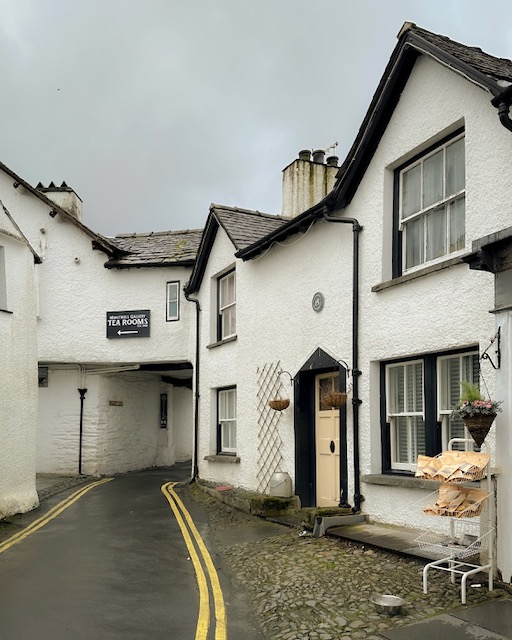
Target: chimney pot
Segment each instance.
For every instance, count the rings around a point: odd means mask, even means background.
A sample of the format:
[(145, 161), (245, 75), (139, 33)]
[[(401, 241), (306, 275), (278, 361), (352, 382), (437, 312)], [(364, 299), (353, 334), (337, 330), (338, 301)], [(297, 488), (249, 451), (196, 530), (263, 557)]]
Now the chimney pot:
[(338, 160), (339, 160), (338, 156), (329, 156), (326, 160), (326, 164), (329, 166), (338, 166)]
[(309, 150), (310, 149), (300, 150), (298, 156), (299, 160), (303, 160), (310, 161), (311, 159), (311, 151)]
[(318, 150), (314, 150), (313, 153), (313, 162), (323, 164), (324, 162), (325, 151), (322, 149)]

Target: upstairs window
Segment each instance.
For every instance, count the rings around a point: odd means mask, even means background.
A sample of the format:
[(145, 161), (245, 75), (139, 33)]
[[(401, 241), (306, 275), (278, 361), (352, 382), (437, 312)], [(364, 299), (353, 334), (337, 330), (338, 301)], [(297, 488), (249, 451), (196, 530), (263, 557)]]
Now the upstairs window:
[(218, 453), (225, 454), (236, 454), (236, 437), (237, 415), (236, 387), (218, 390), (218, 449)]
[(465, 142), (463, 134), (459, 134), (412, 161), (396, 172), (398, 199), (397, 208), (398, 228), (397, 257), (400, 264), (400, 273), (440, 260), (465, 248)]
[(236, 335), (236, 283), (235, 270), (218, 279), (218, 340), (222, 340)]
[(175, 321), (179, 320), (179, 303), (180, 285), (179, 281), (174, 282), (167, 282), (166, 319), (168, 321)]

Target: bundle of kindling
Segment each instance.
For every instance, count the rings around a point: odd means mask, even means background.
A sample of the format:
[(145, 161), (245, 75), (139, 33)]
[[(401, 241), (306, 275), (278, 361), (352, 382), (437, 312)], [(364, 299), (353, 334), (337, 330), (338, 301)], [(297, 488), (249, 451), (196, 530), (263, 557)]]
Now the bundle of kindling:
[(419, 478), (452, 483), (479, 480), (483, 478), (485, 474), (485, 470), (489, 462), (490, 458), (489, 454), (465, 451), (445, 451), (437, 457), (430, 457), (422, 455), (418, 456), (415, 476)]

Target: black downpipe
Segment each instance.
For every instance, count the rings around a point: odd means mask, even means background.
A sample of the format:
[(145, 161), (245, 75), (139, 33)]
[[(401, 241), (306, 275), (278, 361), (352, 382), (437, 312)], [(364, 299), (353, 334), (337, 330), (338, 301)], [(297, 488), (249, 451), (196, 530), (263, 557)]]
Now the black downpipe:
[(324, 219), (328, 222), (351, 224), (353, 231), (353, 286), (352, 309), (352, 357), (353, 395), (352, 399), (353, 419), (353, 451), (354, 473), (354, 503), (353, 512), (356, 513), (360, 511), (362, 502), (365, 498), (361, 495), (360, 488), (360, 461), (359, 438), (359, 407), (362, 401), (359, 398), (359, 377), (362, 373), (359, 369), (359, 235), (363, 228), (355, 218), (341, 217), (340, 218), (329, 216), (327, 212), (324, 212)]
[(510, 103), (506, 102), (500, 102), (498, 109), (499, 118), (502, 125), (510, 131), (512, 131), (512, 121), (509, 113), (510, 107)]
[(80, 407), (79, 430), (79, 449), (78, 472), (80, 476), (82, 473), (82, 460), (83, 438), (83, 423), (84, 405), (85, 395), (87, 392), (87, 388), (79, 388), (78, 391), (80, 395)]
[(512, 120), (510, 116), (510, 107), (512, 103), (512, 86), (508, 86), (503, 92), (496, 96), (491, 101), (492, 105), (497, 108), (500, 121), (503, 126), (510, 131), (512, 131)]
[(196, 310), (196, 334), (195, 363), (194, 367), (195, 371), (195, 403), (194, 412), (194, 442), (193, 461), (192, 476), (189, 483), (193, 483), (198, 476), (198, 446), (199, 424), (199, 377), (200, 355), (200, 314), (201, 310), (199, 300), (190, 297), (185, 290), (185, 296), (186, 300), (195, 304)]

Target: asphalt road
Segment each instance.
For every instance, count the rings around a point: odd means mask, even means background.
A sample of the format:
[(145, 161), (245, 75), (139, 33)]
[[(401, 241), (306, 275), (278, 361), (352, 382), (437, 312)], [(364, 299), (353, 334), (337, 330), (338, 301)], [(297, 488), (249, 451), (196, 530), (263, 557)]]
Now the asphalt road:
[[(186, 493), (171, 483), (186, 479), (187, 469), (174, 468), (124, 475), (90, 489), (54, 518), (21, 541), (0, 551), (0, 640), (86, 640), (135, 639), (220, 640), (224, 638), (254, 640), (263, 637), (247, 618), (244, 602), (239, 599), (208, 535), (207, 515), (201, 506), (187, 501)], [(227, 634), (222, 632), (221, 608), (227, 609)], [(215, 592), (215, 575), (220, 575), (219, 590)], [(165, 494), (160, 488), (170, 481)]]

